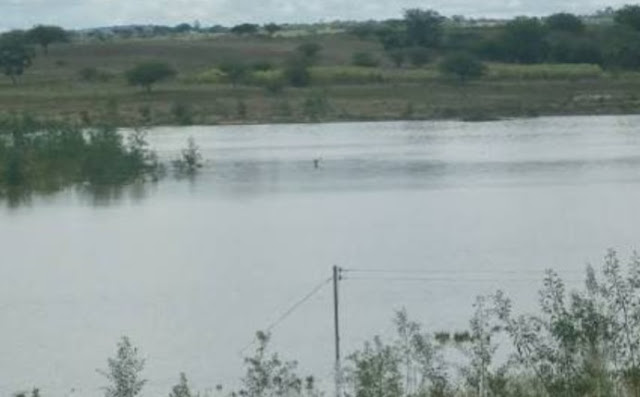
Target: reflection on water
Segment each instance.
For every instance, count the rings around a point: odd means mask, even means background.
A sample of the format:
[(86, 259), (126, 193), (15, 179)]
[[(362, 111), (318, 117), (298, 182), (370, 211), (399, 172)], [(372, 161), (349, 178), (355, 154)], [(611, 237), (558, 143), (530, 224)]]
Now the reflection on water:
[[(183, 370), (199, 391), (234, 383), (243, 361), (237, 355), (258, 329), (274, 321), (287, 306), (330, 275), (331, 265), (363, 269), (414, 269), (423, 272), (461, 274), (460, 280), (404, 283), (345, 280), (342, 293), (343, 349), (347, 353), (373, 334), (389, 332), (392, 310), (404, 306), (431, 331), (464, 328), (475, 295), (502, 288), (525, 308), (536, 301), (536, 289), (544, 268), (553, 267), (574, 281), (586, 262), (597, 263), (608, 247), (620, 248), (622, 256), (640, 245), (640, 133), (636, 130), (640, 117), (577, 117), (474, 123), (442, 122), (359, 123), (347, 124), (160, 128), (150, 131), (148, 138), (164, 163), (177, 158), (187, 136), (194, 136), (207, 163), (195, 180), (167, 178), (157, 183), (137, 184), (107, 191), (88, 191), (82, 187), (47, 196), (17, 194), (5, 203), (18, 209), (0, 212), (0, 375), (0, 395), (36, 385), (47, 395), (66, 395), (72, 387), (89, 397), (101, 395), (102, 380), (93, 369), (102, 368), (120, 335), (129, 334), (148, 359), (146, 395), (166, 395)], [(331, 295), (325, 290), (274, 331), (274, 347), (323, 379), (331, 379)], [(483, 282), (470, 281), (470, 274), (493, 274)]]

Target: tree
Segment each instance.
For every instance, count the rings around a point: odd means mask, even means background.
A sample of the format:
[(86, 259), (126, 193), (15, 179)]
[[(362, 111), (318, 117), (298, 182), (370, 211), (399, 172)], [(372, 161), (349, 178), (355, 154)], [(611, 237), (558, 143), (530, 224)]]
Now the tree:
[(615, 12), (614, 18), (615, 22), (619, 24), (628, 26), (632, 28), (637, 31), (640, 31), (640, 5), (627, 5)]
[(295, 361), (282, 361), (277, 354), (269, 354), (268, 349), (269, 335), (262, 332), (257, 332), (257, 339), (258, 346), (255, 353), (252, 357), (245, 358), (246, 372), (245, 376), (241, 380), (242, 387), (240, 391), (233, 394), (245, 397), (281, 397), (285, 396), (292, 397), (304, 395), (307, 397), (317, 397), (318, 393), (315, 389), (313, 377), (308, 377), (304, 380), (296, 374), (297, 364)]
[(269, 24), (265, 24), (263, 28), (267, 33), (268, 35), (272, 37), (278, 32), (282, 30), (282, 26), (279, 25), (275, 23), (267, 23)]
[(305, 58), (301, 56), (291, 56), (286, 62), (283, 73), (285, 78), (292, 86), (297, 87), (305, 87), (311, 84), (311, 74), (309, 70), (309, 61)]
[(433, 48), (439, 47), (442, 41), (443, 33), (443, 26), (444, 18), (438, 12), (431, 10), (409, 9), (405, 11), (404, 18), (406, 26), (406, 30), (407, 40), (409, 45), (419, 46)]
[(176, 33), (187, 33), (193, 30), (193, 27), (188, 23), (181, 23), (172, 28), (172, 30)]
[(126, 78), (129, 84), (143, 87), (150, 93), (153, 84), (173, 77), (176, 75), (176, 71), (170, 66), (167, 63), (155, 61), (152, 61), (139, 64), (126, 72)]
[(545, 22), (548, 28), (553, 31), (559, 31), (575, 33), (580, 33), (584, 31), (584, 24), (582, 20), (578, 17), (573, 14), (567, 13), (557, 13), (548, 17)]
[(203, 167), (202, 158), (200, 150), (193, 137), (189, 137), (186, 148), (182, 150), (181, 157), (173, 162), (176, 173), (180, 176), (192, 176), (196, 174), (199, 169)]
[(543, 61), (547, 55), (548, 47), (546, 39), (546, 30), (538, 18), (518, 17), (506, 24), (504, 32), (503, 41), (505, 53), (507, 60), (523, 63), (535, 63)]
[(33, 49), (28, 42), (25, 33), (21, 31), (11, 31), (0, 36), (0, 66), (6, 76), (10, 77), (13, 83), (17, 85), (17, 77), (22, 75), (26, 69), (32, 65), (32, 61), (35, 55)]
[(297, 52), (301, 54), (306, 60), (313, 63), (313, 62), (317, 61), (318, 55), (323, 48), (320, 44), (313, 42), (308, 42), (300, 45), (296, 48)]
[(105, 397), (134, 397), (139, 394), (146, 382), (147, 381), (140, 378), (140, 374), (144, 368), (145, 360), (139, 357), (138, 349), (133, 346), (127, 336), (121, 338), (118, 344), (116, 358), (108, 358), (108, 369), (97, 371), (101, 374), (106, 377), (110, 384), (104, 388), (105, 392)]
[(439, 69), (442, 74), (457, 77), (463, 83), (469, 80), (481, 77), (486, 71), (484, 64), (472, 55), (465, 52), (448, 54), (439, 64)]
[(247, 74), (247, 67), (245, 64), (238, 62), (226, 62), (220, 65), (219, 65), (218, 69), (224, 73), (234, 87), (244, 79)]
[(386, 51), (387, 56), (393, 63), (398, 68), (402, 66), (405, 60), (406, 56), (406, 54), (404, 50), (400, 49), (391, 49)]
[(422, 47), (412, 47), (405, 50), (406, 55), (411, 63), (415, 67), (419, 67), (423, 66), (428, 63), (431, 59), (432, 55), (430, 50), (426, 48)]
[(69, 33), (62, 28), (57, 26), (53, 26), (37, 25), (27, 32), (27, 37), (29, 41), (39, 45), (43, 48), (45, 55), (48, 55), (48, 50), (50, 45), (57, 42), (64, 43), (69, 41)]
[(239, 35), (254, 35), (258, 33), (259, 29), (259, 25), (255, 24), (245, 23), (234, 26), (230, 29), (231, 33)]
[(173, 387), (169, 397), (192, 397), (192, 395), (187, 379), (186, 375), (184, 373), (180, 373), (180, 379), (178, 384)]
[(380, 62), (372, 53), (368, 52), (355, 52), (352, 57), (352, 61), (353, 65), (357, 66), (366, 67), (379, 67)]

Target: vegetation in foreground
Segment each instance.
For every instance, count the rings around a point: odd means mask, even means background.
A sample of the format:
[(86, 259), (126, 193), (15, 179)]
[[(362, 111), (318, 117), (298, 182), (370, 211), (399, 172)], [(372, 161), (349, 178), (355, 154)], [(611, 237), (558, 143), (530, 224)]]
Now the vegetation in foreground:
[(244, 23), (231, 28), (183, 24), (173, 27), (139, 26), (71, 32), (52, 26), (38, 26), (26, 32), (14, 31), (0, 35), (0, 68), (7, 78), (0, 81), (0, 107), (7, 112), (24, 112), (96, 126), (106, 105), (114, 108), (118, 126), (192, 124), (458, 118), (468, 120), (540, 115), (637, 113), (639, 105), (640, 72), (640, 6), (627, 6), (617, 10), (609, 9), (590, 17), (561, 13), (542, 18), (521, 17), (510, 20), (471, 20), (459, 16), (447, 18), (432, 10), (409, 9), (401, 19), (302, 26), (270, 24), (262, 26)]
[[(596, 396), (635, 397), (640, 395), (640, 257), (634, 254), (625, 270), (614, 251), (608, 251), (599, 275), (590, 265), (586, 271), (585, 286), (580, 290), (568, 291), (562, 279), (553, 271), (548, 271), (540, 291), (539, 313), (519, 316), (513, 313), (512, 303), (500, 290), (492, 295), (477, 298), (468, 329), (461, 332), (427, 333), (421, 324), (411, 320), (404, 310), (395, 315), (396, 336), (391, 341), (376, 337), (348, 357), (342, 372), (344, 396), (357, 397), (494, 397), (575, 397)], [(286, 361), (268, 350), (269, 335), (258, 331), (256, 352), (245, 360), (245, 373), (238, 390), (229, 393), (229, 397), (320, 397), (326, 394), (316, 388), (314, 376), (301, 377), (295, 361)], [(116, 356), (108, 360), (107, 369), (98, 371), (105, 377), (105, 397), (137, 397), (146, 384), (143, 373), (145, 363), (129, 339), (125, 337), (119, 341)], [(197, 395), (190, 387), (186, 375), (181, 373), (177, 384), (170, 391), (170, 397), (189, 397)], [(37, 397), (41, 391), (34, 389), (32, 396)]]

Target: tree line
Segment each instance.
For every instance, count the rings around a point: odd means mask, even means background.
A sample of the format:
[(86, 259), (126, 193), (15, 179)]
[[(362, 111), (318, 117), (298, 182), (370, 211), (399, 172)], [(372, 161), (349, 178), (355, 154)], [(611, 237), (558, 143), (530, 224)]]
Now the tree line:
[(529, 17), (517, 17), (503, 23), (484, 26), (466, 26), (462, 23), (455, 23), (433, 10), (411, 9), (405, 11), (403, 19), (360, 23), (349, 30), (360, 38), (379, 41), (392, 61), (399, 67), (407, 61), (416, 65), (425, 64), (443, 54), (454, 52), (464, 52), (485, 61), (494, 61), (529, 64), (542, 63), (584, 63), (597, 64), (610, 69), (636, 69), (640, 67), (640, 5), (628, 5), (614, 11), (612, 24), (587, 24), (578, 16), (568, 13), (556, 13), (545, 18)]

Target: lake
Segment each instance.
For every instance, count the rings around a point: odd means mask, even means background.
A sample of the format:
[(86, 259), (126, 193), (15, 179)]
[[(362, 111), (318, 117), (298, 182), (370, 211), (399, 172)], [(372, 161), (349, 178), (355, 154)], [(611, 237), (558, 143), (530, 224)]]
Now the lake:
[(333, 306), (331, 285), (327, 281), (335, 264), (349, 270), (340, 284), (342, 348), (346, 354), (376, 334), (393, 336), (393, 311), (403, 307), (429, 331), (465, 329), (475, 296), (503, 289), (516, 301), (517, 310), (534, 310), (544, 270), (553, 267), (572, 285), (579, 285), (586, 263), (600, 264), (607, 248), (616, 248), (625, 260), (640, 243), (640, 117), (634, 116), (544, 118), (480, 123), (444, 122), (412, 122), (162, 128), (150, 130), (148, 140), (163, 160), (175, 159), (191, 135), (200, 147), (207, 165), (195, 180), (169, 178), (155, 184), (126, 188), (117, 196), (97, 198), (73, 191), (35, 199), (25, 205), (0, 208), (0, 395), (38, 386), (45, 396), (100, 396), (105, 382), (95, 369), (104, 368), (120, 336), (128, 334), (147, 360), (145, 396), (166, 396), (183, 370), (197, 390), (208, 394), (220, 383), (226, 392), (237, 383), (255, 331), (273, 325), (295, 303), (323, 282), (324, 287), (273, 328), (273, 348), (286, 358), (298, 359), (303, 373), (312, 372), (329, 387), (333, 368)]

